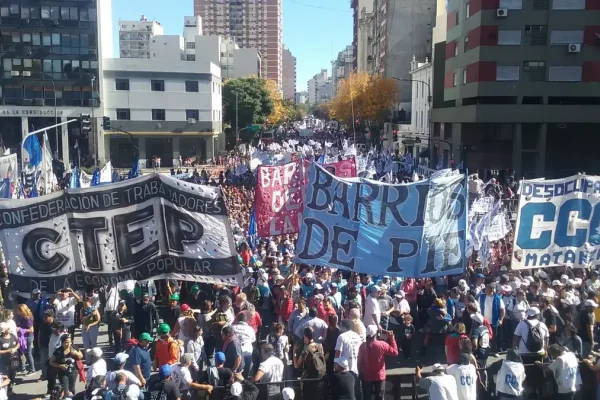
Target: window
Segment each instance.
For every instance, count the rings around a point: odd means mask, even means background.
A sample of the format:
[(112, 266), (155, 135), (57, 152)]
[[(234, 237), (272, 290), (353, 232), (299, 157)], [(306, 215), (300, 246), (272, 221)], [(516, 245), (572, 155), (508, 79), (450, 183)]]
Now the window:
[(470, 16), (470, 4), (468, 3), (466, 3), (465, 8), (465, 17), (467, 20)]
[(20, 8), (18, 4), (11, 4), (9, 7), (10, 14), (13, 15), (19, 15), (20, 13)]
[(40, 46), (41, 44), (41, 37), (40, 33), (33, 33), (32, 36), (32, 44), (35, 46)]
[(58, 33), (54, 33), (51, 35), (52, 39), (52, 45), (60, 45), (61, 43), (61, 35)]
[(130, 120), (130, 109), (117, 109), (116, 112), (116, 119), (119, 120)]
[(36, 7), (31, 7), (30, 10), (30, 18), (33, 19), (40, 19), (40, 7)]
[(460, 19), (459, 16), (459, 12), (457, 11), (456, 13), (455, 26), (458, 26), (459, 24)]
[(467, 52), (468, 50), (468, 36), (465, 36), (464, 41), (464, 52)]
[(151, 90), (154, 91), (165, 91), (165, 87), (164, 80), (151, 80)]
[(195, 49), (195, 42), (187, 42), (186, 45), (186, 49)]
[(50, 9), (50, 19), (55, 20), (59, 20), (60, 18), (60, 7), (56, 6), (51, 6)]
[(522, 0), (500, 0), (499, 3), (499, 8), (514, 9), (522, 9)]
[(42, 34), (42, 42), (43, 46), (51, 46), (51, 35), (49, 34)]
[(523, 74), (525, 79), (529, 81), (545, 81), (545, 61), (524, 61), (523, 68)]
[(79, 19), (78, 14), (78, 8), (76, 7), (71, 7), (69, 8), (70, 12), (70, 19), (73, 20), (77, 20)]
[(193, 119), (197, 121), (198, 121), (199, 117), (199, 110), (186, 110), (186, 119)]
[(29, 19), (30, 17), (30, 9), (31, 8), (25, 6), (21, 7), (21, 18), (24, 19)]
[(186, 57), (186, 61), (195, 61), (196, 59), (194, 54), (187, 54)]
[(498, 45), (521, 45), (521, 30), (498, 30)]
[(548, 81), (574, 82), (578, 82), (582, 80), (582, 66), (549, 66)]
[(585, 6), (586, 0), (552, 0), (552, 9), (557, 10), (584, 10)]
[(62, 20), (68, 20), (70, 19), (69, 8), (70, 7), (60, 7), (60, 15)]
[(560, 44), (558, 45), (567, 44), (580, 44), (584, 42), (584, 34), (583, 30), (552, 30), (551, 33), (550, 40), (551, 44)]
[(527, 44), (545, 46), (547, 42), (547, 26), (543, 25), (526, 25), (525, 28), (524, 42)]
[(10, 14), (9, 7), (0, 7), (0, 17), (8, 17)]
[(165, 110), (163, 109), (152, 109), (152, 120), (157, 121), (165, 121)]
[(496, 81), (519, 81), (519, 66), (497, 66), (496, 75)]
[(199, 88), (198, 81), (185, 81), (185, 86), (186, 92), (199, 92)]
[(458, 86), (458, 73), (455, 72), (453, 75), (453, 86), (456, 87)]
[(115, 82), (116, 90), (125, 91), (126, 91), (130, 90), (129, 79), (116, 79)]
[(463, 84), (467, 84), (467, 71), (465, 68), (463, 71), (463, 79), (462, 77)]
[(454, 43), (454, 56), (457, 56), (459, 52), (458, 47), (458, 43), (456, 40)]
[(29, 33), (23, 33), (22, 36), (22, 42), (26, 43), (30, 43), (32, 40), (31, 34)]

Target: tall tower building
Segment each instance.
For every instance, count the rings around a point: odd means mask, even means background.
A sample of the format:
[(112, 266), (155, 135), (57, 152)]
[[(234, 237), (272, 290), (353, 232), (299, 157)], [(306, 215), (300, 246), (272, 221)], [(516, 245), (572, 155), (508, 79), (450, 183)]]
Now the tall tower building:
[(119, 49), (121, 58), (140, 58), (151, 59), (150, 50), (151, 41), (155, 36), (164, 34), (164, 30), (161, 24), (155, 21), (148, 21), (143, 14), (139, 21), (125, 21), (119, 20)]
[(263, 76), (276, 82), (281, 89), (283, 84), (282, 39), (282, 0), (265, 0), (258, 2), (251, 0), (194, 0), (194, 15), (202, 17), (203, 31), (204, 35), (220, 35), (234, 39), (241, 48), (253, 47), (258, 49), (263, 58)]
[(296, 85), (296, 58), (294, 57), (289, 49), (284, 48), (283, 51), (282, 64), (283, 62), (283, 98), (295, 101)]

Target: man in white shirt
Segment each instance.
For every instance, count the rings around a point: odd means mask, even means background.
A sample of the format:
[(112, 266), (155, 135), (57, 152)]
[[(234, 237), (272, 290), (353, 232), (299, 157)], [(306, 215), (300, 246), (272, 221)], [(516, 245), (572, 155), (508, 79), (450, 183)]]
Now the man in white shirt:
[(427, 391), (429, 396), (429, 400), (459, 400), (456, 381), (454, 377), (445, 373), (444, 368), (441, 364), (437, 363), (433, 365), (431, 375), (425, 378), (421, 377), (422, 370), (417, 366), (415, 370), (415, 375), (416, 383), (418, 383), (422, 389)]
[(377, 299), (379, 294), (380, 288), (375, 285), (370, 288), (370, 295), (366, 297), (365, 304), (365, 310), (363, 318), (363, 324), (366, 326), (374, 325), (380, 328), (381, 314), (379, 303)]
[(243, 375), (247, 377), (249, 372), (252, 368), (252, 363), (253, 345), (256, 341), (256, 335), (252, 327), (249, 326), (246, 321), (246, 313), (241, 313), (237, 316), (238, 320), (232, 326), (235, 334), (239, 341), (244, 361), (244, 368)]
[(352, 330), (354, 323), (350, 319), (345, 319), (340, 322), (340, 329), (342, 333), (337, 338), (335, 349), (335, 358), (337, 359), (341, 358), (348, 361), (348, 371), (354, 375), (355, 387), (355, 395), (356, 399), (361, 399), (362, 395), (360, 385), (360, 381), (358, 378), (358, 354), (360, 346), (363, 342), (359, 334), (358, 334)]
[(141, 384), (140, 380), (131, 372), (125, 369), (125, 364), (129, 356), (125, 353), (119, 353), (115, 355), (115, 370), (111, 371), (106, 374), (106, 381), (108, 389), (112, 390), (116, 388), (118, 383), (115, 380), (117, 373), (125, 375), (127, 378), (127, 384), (134, 384), (140, 386)]
[[(281, 382), (283, 379), (284, 366), (282, 361), (276, 356), (274, 347), (270, 344), (264, 344), (261, 348), (261, 357), (263, 360), (260, 364), (257, 372), (254, 378), (254, 382), (258, 382), (260, 381), (264, 383), (273, 382)], [(278, 383), (273, 385), (267, 385), (267, 393), (269, 398), (276, 396), (276, 395), (282, 391)]]
[[(575, 354), (556, 344), (554, 344), (547, 349), (550, 356), (554, 361), (549, 365), (547, 367), (553, 374), (556, 381), (558, 390), (561, 400), (573, 399), (576, 391), (577, 391), (581, 383), (581, 379), (579, 371), (579, 362)], [(538, 367), (544, 367), (541, 362), (535, 362)]]
[(55, 309), (55, 315), (56, 321), (62, 323), (65, 328), (70, 333), (72, 338), (74, 337), (75, 321), (75, 307), (77, 303), (81, 301), (81, 297), (76, 293), (71, 288), (59, 290), (57, 296), (52, 303), (52, 304)]
[[(537, 361), (541, 361), (546, 352), (549, 338), (549, 331), (545, 324), (539, 320), (540, 312), (539, 308), (535, 307), (532, 307), (526, 311), (527, 319), (519, 322), (514, 333), (513, 343), (513, 347), (517, 349), (523, 360), (523, 364), (531, 364)], [(529, 337), (534, 329), (535, 329), (541, 338), (541, 343), (534, 343), (534, 339)], [(528, 343), (530, 348), (528, 348)]]
[(475, 366), (471, 362), (470, 356), (462, 352), (458, 364), (450, 365), (446, 370), (447, 373), (455, 378), (456, 382), (458, 397), (459, 400), (476, 400), (477, 394), (477, 382), (478, 378)]

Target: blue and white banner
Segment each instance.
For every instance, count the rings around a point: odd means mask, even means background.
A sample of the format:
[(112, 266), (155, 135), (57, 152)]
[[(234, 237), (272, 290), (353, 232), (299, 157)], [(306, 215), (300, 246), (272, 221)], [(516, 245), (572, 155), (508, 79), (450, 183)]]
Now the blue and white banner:
[(466, 199), (466, 175), (459, 175), (401, 185), (392, 185), (365, 179), (339, 179), (314, 162), (310, 169), (299, 239), (296, 249), (296, 262), (344, 269), (377, 275), (393, 275), (417, 278), (432, 277), (463, 273), (466, 265), (465, 247), (466, 243), (467, 206)]
[(520, 269), (566, 265), (574, 267), (584, 267), (600, 264), (600, 177), (593, 176), (578, 175), (566, 178), (553, 180), (527, 180), (521, 182), (519, 209), (516, 223), (514, 249), (512, 256), (512, 269)]

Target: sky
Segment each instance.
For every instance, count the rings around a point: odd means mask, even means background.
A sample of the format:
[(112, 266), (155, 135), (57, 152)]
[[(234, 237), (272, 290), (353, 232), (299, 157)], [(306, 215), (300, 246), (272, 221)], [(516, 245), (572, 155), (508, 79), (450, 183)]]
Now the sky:
[[(283, 0), (283, 43), (297, 59), (297, 91), (307, 90), (307, 81), (320, 72), (320, 68), (327, 68), (331, 74), (331, 61), (335, 59), (338, 53), (352, 42), (352, 11), (350, 7), (350, 0)], [(114, 56), (118, 58), (118, 20), (138, 20), (142, 14), (149, 20), (156, 20), (162, 24), (166, 34), (183, 34), (183, 16), (193, 15), (193, 0), (177, 0), (169, 1), (167, 8), (165, 0), (112, 0)]]

